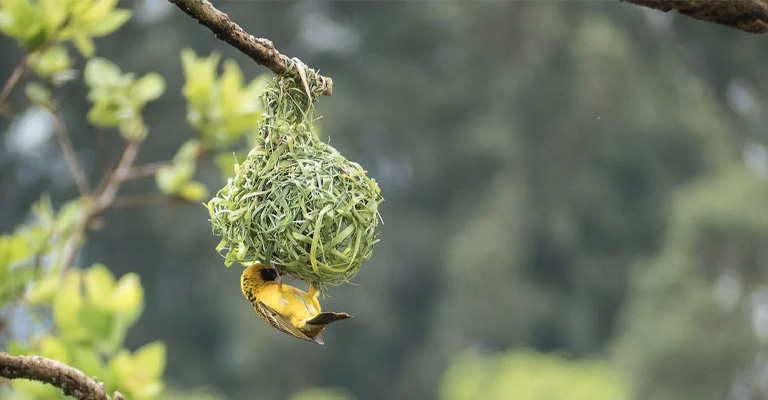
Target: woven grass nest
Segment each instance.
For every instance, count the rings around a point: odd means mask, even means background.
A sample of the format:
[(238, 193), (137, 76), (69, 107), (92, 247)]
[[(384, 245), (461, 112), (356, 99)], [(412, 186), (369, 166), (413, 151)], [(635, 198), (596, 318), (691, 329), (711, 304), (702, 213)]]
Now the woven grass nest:
[(222, 237), (217, 249), (226, 252), (225, 261), (227, 265), (237, 262), (248, 264), (258, 261), (275, 267), (280, 271), (310, 283), (323, 290), (326, 286), (347, 283), (359, 270), (362, 263), (371, 257), (373, 246), (377, 242), (378, 206), (383, 200), (377, 182), (369, 177), (360, 165), (345, 158), (335, 149), (318, 138), (313, 126), (313, 103), (320, 94), (317, 76), (307, 69), (307, 80), (303, 81), (279, 74), (269, 83), (263, 97), (265, 112), (254, 146), (243, 163), (235, 166), (235, 174), (207, 205), (214, 234)]

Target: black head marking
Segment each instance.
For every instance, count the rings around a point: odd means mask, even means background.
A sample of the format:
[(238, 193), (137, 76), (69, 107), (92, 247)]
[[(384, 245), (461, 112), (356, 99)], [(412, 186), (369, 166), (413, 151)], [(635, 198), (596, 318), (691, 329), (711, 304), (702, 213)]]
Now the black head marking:
[(266, 281), (264, 282), (275, 281), (277, 278), (277, 270), (273, 268), (264, 268), (259, 271), (262, 280)]

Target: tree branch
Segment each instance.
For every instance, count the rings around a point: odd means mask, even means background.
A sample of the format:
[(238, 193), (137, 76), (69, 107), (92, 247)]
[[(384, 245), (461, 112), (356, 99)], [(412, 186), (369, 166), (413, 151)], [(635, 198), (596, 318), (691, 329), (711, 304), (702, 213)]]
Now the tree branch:
[[(225, 41), (245, 54), (259, 64), (268, 68), (277, 74), (289, 73), (296, 78), (305, 81), (300, 75), (297, 68), (287, 71), (292, 64), (288, 57), (278, 52), (270, 40), (261, 38), (256, 38), (246, 32), (229, 18), (228, 15), (218, 10), (208, 0), (168, 0), (186, 13), (211, 30), (217, 38)], [(322, 94), (330, 96), (332, 92), (332, 79), (318, 74), (319, 84), (323, 90)]]
[(620, 0), (627, 2), (667, 12), (675, 10), (682, 14), (698, 19), (730, 26), (751, 33), (763, 33), (768, 32), (768, 0), (712, 0), (706, 1), (684, 0)]
[(116, 195), (122, 182), (126, 179), (132, 166), (140, 146), (140, 142), (128, 142), (115, 169), (109, 176), (98, 197), (94, 199), (89, 211), (91, 217), (97, 215), (110, 206)]
[(114, 200), (121, 185), (130, 171), (140, 146), (140, 142), (128, 142), (115, 169), (104, 177), (95, 192), (93, 198), (88, 198), (81, 219), (64, 246), (61, 258), (62, 262), (60, 272), (61, 276), (69, 268), (74, 260), (76, 252), (80, 245), (86, 229), (93, 218), (98, 215), (111, 205)]
[(30, 58), (34, 55), (41, 54), (49, 48), (54, 43), (58, 40), (60, 34), (68, 25), (71, 20), (67, 17), (42, 46), (26, 54), (14, 70), (0, 92), (0, 115), (9, 116), (11, 114), (5, 106), (11, 94), (16, 88), (26, 77), (33, 67), (30, 63)]
[(61, 114), (57, 109), (50, 108), (49, 110), (55, 118), (56, 123), (55, 132), (66, 163), (75, 181), (81, 196), (89, 195), (91, 190), (84, 172), (80, 164), (77, 159), (64, 122)]
[[(10, 379), (28, 379), (47, 383), (60, 388), (63, 394), (82, 400), (111, 400), (103, 384), (98, 382), (95, 378), (90, 378), (79, 370), (58, 361), (39, 356), (13, 356), (0, 350), (0, 376)], [(119, 392), (115, 392), (113, 400), (122, 400), (123, 396)]]
[(31, 68), (28, 62), (31, 53), (27, 53), (13, 71), (0, 92), (0, 113), (5, 114), (6, 112), (6, 102), (16, 87), (26, 76), (30, 72)]
[(158, 170), (165, 166), (173, 165), (173, 161), (162, 161), (160, 162), (155, 162), (139, 166), (135, 166), (128, 171), (123, 178), (123, 180), (130, 180), (142, 178), (152, 176), (156, 174)]
[(183, 199), (177, 196), (160, 193), (148, 193), (144, 194), (117, 196), (110, 207), (115, 208), (125, 208), (140, 207), (159, 204), (164, 204), (172, 205), (175, 203), (185, 203), (189, 204), (190, 202)]

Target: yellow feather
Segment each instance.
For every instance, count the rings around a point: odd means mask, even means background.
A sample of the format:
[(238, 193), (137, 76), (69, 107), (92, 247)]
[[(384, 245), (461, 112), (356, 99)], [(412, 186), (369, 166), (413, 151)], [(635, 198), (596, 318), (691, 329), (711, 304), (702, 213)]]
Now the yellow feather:
[(321, 312), (321, 307), (318, 300), (318, 290), (310, 285), (309, 294), (293, 286), (285, 284), (280, 285), (276, 280), (277, 276), (277, 271), (262, 264), (256, 263), (246, 268), (241, 276), (241, 288), (244, 295), (252, 304), (257, 313), (270, 325), (288, 334), (298, 338), (323, 344), (321, 333), (327, 324), (339, 320), (352, 317), (346, 313)]

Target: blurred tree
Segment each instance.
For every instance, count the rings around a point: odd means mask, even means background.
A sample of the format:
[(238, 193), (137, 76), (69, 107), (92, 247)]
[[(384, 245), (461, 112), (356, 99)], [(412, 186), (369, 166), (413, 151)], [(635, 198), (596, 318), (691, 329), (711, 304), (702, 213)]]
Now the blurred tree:
[(540, 399), (555, 400), (623, 400), (628, 398), (626, 391), (617, 374), (606, 362), (595, 360), (571, 361), (558, 356), (532, 351), (522, 351), (493, 354), (479, 354), (471, 351), (458, 354), (441, 380), (440, 400), (469, 400), (476, 399), (501, 400), (513, 398), (517, 400), (536, 400)]
[(637, 268), (638, 280), (632, 291), (624, 330), (618, 341), (617, 356), (624, 365), (631, 384), (634, 399), (676, 399), (765, 398), (767, 389), (758, 377), (766, 367), (765, 340), (768, 336), (765, 314), (767, 305), (768, 263), (768, 187), (765, 176), (741, 166), (734, 166), (725, 171), (691, 186), (677, 195), (672, 212), (667, 240), (660, 254)]
[(348, 391), (342, 388), (309, 388), (297, 393), (290, 398), (290, 400), (352, 400), (353, 398), (348, 392)]
[[(440, 338), (454, 349), (473, 344), (493, 349), (530, 344), (542, 349), (567, 349), (578, 355), (598, 352), (614, 333), (615, 320), (621, 309), (634, 259), (654, 252), (661, 242), (665, 216), (663, 204), (676, 188), (700, 174), (716, 170), (735, 154), (733, 143), (723, 134), (731, 123), (730, 116), (701, 80), (687, 73), (683, 60), (668, 57), (664, 49), (644, 51), (636, 41), (631, 41), (625, 28), (607, 14), (557, 6), (523, 7), (509, 4), (522, 25), (533, 26), (525, 34), (537, 39), (533, 32), (559, 37), (529, 54), (530, 61), (496, 84), (510, 87), (503, 99), (494, 99), (487, 109), (505, 107), (505, 114), (488, 111), (479, 120), (465, 144), (466, 154), (496, 164), (493, 174), (480, 175), (485, 187), (480, 190), (456, 191), (452, 234), (445, 247), (445, 277), (438, 330), (444, 333)], [(649, 96), (670, 86), (677, 88), (662, 99), (649, 101)], [(501, 142), (502, 136), (511, 134), (515, 141)], [(495, 14), (512, 14), (494, 9)]]

